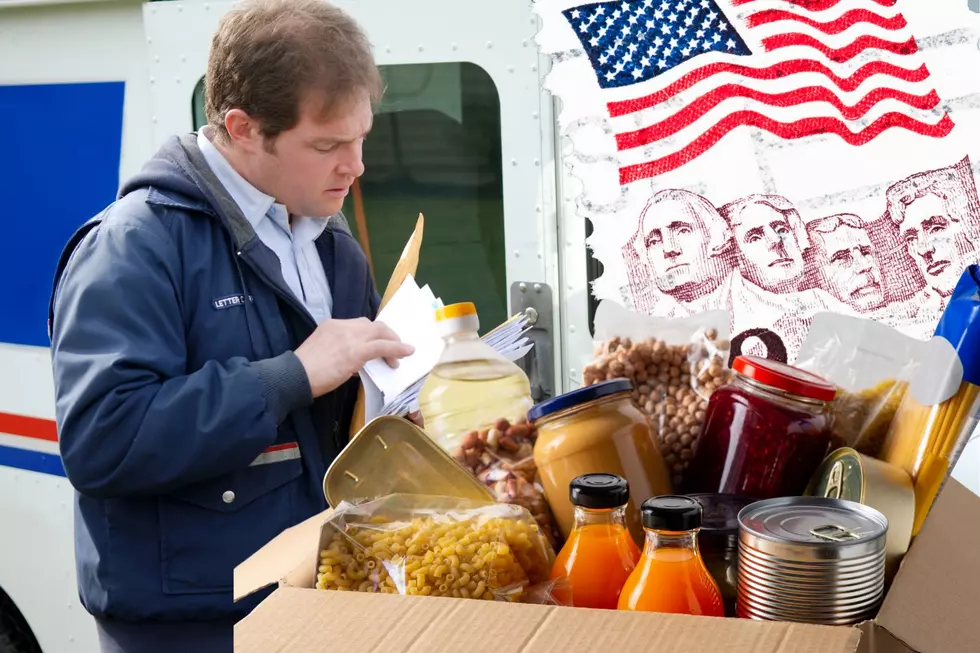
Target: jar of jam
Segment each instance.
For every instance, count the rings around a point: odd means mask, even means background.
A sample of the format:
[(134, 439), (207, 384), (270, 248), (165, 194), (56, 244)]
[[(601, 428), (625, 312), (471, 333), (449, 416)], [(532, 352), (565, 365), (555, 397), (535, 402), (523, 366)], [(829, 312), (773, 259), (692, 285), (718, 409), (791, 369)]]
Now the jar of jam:
[(701, 432), (684, 479), (683, 494), (714, 493), (743, 495), (757, 500), (803, 494), (810, 479), (828, 452), (831, 441), (828, 404), (836, 396), (836, 386), (817, 376), (788, 365), (753, 356), (738, 356), (732, 365), (735, 375), (732, 382), (715, 391), (710, 398)]
[(703, 516), (699, 539), (700, 552), (705, 565), (719, 587), (722, 597), (726, 617), (735, 617), (737, 591), (739, 522), (738, 515), (741, 509), (755, 502), (754, 499), (737, 495), (715, 494), (693, 494), (688, 496), (698, 501), (703, 509)]
[(627, 480), (631, 490), (625, 513), (626, 525), (638, 546), (645, 540), (639, 509), (643, 501), (652, 496), (670, 492), (671, 484), (668, 470), (655, 441), (648, 419), (632, 402), (633, 383), (626, 379), (615, 379), (574, 390), (536, 405), (528, 413), (528, 419), (536, 427), (537, 437), (533, 454), (543, 489), (563, 536), (568, 539), (574, 525), (574, 508), (569, 497), (569, 486), (576, 477), (593, 473), (614, 474)]

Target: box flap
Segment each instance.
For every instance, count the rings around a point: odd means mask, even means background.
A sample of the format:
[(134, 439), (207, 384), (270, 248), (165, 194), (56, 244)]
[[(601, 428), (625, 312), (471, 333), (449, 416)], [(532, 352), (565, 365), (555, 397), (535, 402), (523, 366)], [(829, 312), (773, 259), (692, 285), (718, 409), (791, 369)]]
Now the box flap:
[(975, 653), (980, 647), (980, 621), (977, 617), (980, 601), (980, 498), (951, 478), (937, 499), (921, 530), (904, 560), (877, 618), (877, 622), (913, 649), (922, 653)]
[(288, 573), (299, 567), (306, 560), (316, 553), (322, 523), (328, 519), (333, 510), (327, 510), (310, 518), (303, 522), (284, 531), (235, 568), (233, 580), (234, 601), (237, 601), (267, 586), (277, 583)]
[(858, 627), (862, 634), (861, 640), (858, 649), (858, 653), (916, 653), (906, 646), (881, 626), (873, 621), (868, 621), (863, 623)]
[(682, 651), (686, 653), (856, 653), (861, 634), (857, 629), (688, 616), (594, 610), (459, 599), (402, 596), (280, 587), (235, 627), (236, 653), (274, 653), (282, 651), (365, 653), (419, 653), (453, 651), (500, 653), (580, 653), (611, 650), (617, 653), (649, 653), (653, 651)]

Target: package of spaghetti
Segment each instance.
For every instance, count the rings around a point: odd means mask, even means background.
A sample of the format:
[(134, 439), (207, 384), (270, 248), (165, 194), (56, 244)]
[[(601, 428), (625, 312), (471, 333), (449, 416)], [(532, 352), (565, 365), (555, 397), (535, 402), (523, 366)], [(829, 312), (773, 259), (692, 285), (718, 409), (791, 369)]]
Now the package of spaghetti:
[(867, 318), (826, 312), (814, 315), (807, 337), (798, 354), (795, 366), (818, 375), (836, 385), (838, 389), (837, 395), (830, 405), (832, 448), (851, 447), (868, 456), (878, 457), (882, 446), (898, 407), (903, 399), (925, 349), (923, 341), (908, 336), (889, 326)]
[(933, 337), (927, 344), (928, 350), (914, 376), (893, 420), (879, 457), (886, 462), (904, 468), (912, 478), (915, 495), (915, 515), (913, 535), (918, 533), (933, 503), (968, 442), (976, 431), (980, 406), (980, 266), (973, 265), (965, 271), (950, 298)]
[(373, 500), (357, 503), (342, 502), (322, 528), (316, 577), (318, 589), (464, 598), (518, 602), (550, 602), (549, 576), (555, 553), (537, 522), (524, 507), (513, 504), (478, 502), (438, 496), (394, 494)]

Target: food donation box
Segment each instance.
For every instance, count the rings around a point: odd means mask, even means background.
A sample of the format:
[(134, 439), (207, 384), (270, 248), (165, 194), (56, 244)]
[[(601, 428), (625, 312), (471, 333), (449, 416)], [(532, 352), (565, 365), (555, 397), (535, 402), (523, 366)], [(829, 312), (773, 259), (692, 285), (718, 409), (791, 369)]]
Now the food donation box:
[[(330, 509), (286, 530), (234, 569), (235, 601), (262, 591), (269, 594), (235, 628), (236, 651), (456, 652), (715, 651), (773, 652), (970, 653), (980, 650), (980, 497), (950, 475), (972, 438), (980, 413), (980, 265), (965, 270), (931, 340), (917, 340), (872, 320), (832, 313), (816, 314), (794, 364), (733, 352), (725, 310), (668, 320), (641, 316), (606, 301), (596, 310), (596, 349), (578, 388), (534, 405), (526, 376), (499, 348), (494, 332), (479, 338), (476, 307), (468, 303), (436, 307), (434, 325), (446, 344), (433, 368), (356, 432), (325, 474), (323, 492)], [(421, 428), (393, 408), (409, 395), (416, 397), (425, 424)]]
[[(819, 314), (794, 365), (730, 352), (724, 314), (658, 321), (599, 305), (595, 359), (583, 372), (583, 387), (527, 408), (526, 415), (497, 416), (504, 401), (475, 421), (461, 418), (494, 404), (467, 388), (455, 411), (445, 392), (422, 401), (423, 417), (444, 420), (437, 436), (396, 415), (374, 418), (354, 436), (324, 477), (324, 495), (332, 508), (282, 533), (234, 570), (235, 599), (274, 589), (236, 628), (237, 651), (595, 651), (897, 652), (950, 653), (980, 651), (980, 497), (950, 475), (977, 427), (980, 361), (980, 268), (965, 272), (958, 293), (930, 341), (914, 341), (881, 324), (842, 315)], [(484, 380), (515, 373), (488, 352), (478, 375), (470, 361), (465, 373)], [(526, 405), (524, 385), (517, 378), (506, 391)], [(434, 372), (448, 377), (454, 368), (449, 354)]]
[(274, 584), (277, 589), (235, 627), (235, 650), (241, 653), (287, 651), (368, 653), (484, 651), (488, 653), (579, 652), (602, 650), (643, 653), (654, 651), (777, 653), (803, 652), (944, 653), (976, 651), (980, 633), (976, 610), (980, 603), (980, 498), (950, 479), (905, 558), (876, 618), (854, 626), (831, 626), (525, 604), (496, 601), (317, 590), (315, 573), (322, 528), (331, 515), (329, 510), (285, 532), (235, 569), (235, 594), (238, 599)]

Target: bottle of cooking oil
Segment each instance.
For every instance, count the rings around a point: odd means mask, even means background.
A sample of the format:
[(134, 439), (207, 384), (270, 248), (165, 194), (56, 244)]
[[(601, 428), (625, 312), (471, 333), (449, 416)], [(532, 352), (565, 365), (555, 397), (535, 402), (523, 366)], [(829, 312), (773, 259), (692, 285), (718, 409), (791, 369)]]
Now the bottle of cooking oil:
[(419, 394), (419, 405), (427, 434), (445, 450), (451, 454), (458, 449), (463, 439), (471, 431), (489, 427), (501, 419), (506, 419), (512, 423), (524, 417), (533, 404), (528, 379), (524, 371), (481, 340), (478, 334), (479, 322), (474, 304), (466, 302), (438, 308), (436, 312), (437, 328), (445, 341), (445, 348), (439, 361), (430, 373)]

